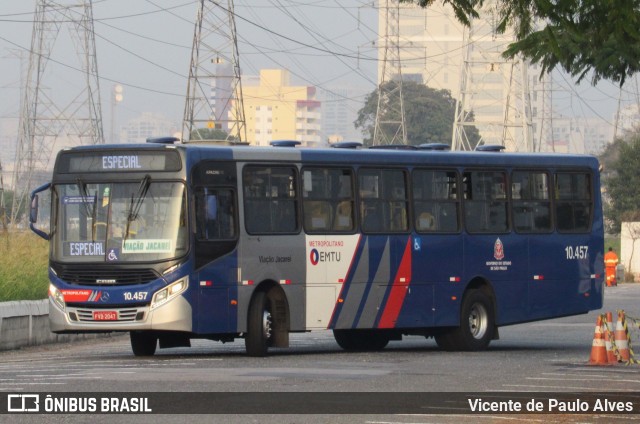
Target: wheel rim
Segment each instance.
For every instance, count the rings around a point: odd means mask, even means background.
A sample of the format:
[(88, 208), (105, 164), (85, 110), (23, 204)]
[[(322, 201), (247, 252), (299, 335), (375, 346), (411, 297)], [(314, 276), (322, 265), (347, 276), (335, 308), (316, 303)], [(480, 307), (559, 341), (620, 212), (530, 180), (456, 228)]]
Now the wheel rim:
[(475, 302), (470, 311), (469, 318), (469, 329), (474, 339), (482, 339), (487, 332), (488, 324), (488, 312), (484, 305)]
[(271, 315), (269, 311), (265, 310), (264, 312), (263, 310), (262, 325), (263, 335), (265, 339), (265, 340), (269, 340), (271, 338), (272, 332), (272, 320)]

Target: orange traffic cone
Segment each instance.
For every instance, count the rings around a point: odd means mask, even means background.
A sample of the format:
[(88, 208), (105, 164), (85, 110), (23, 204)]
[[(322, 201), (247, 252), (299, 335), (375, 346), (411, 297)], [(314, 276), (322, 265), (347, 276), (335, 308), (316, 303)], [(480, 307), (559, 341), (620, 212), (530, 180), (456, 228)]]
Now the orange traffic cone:
[(615, 331), (615, 343), (617, 347), (619, 354), (619, 362), (628, 362), (630, 358), (630, 353), (628, 335), (626, 328), (626, 322), (624, 311), (620, 310), (618, 312), (618, 318)]
[(606, 321), (604, 324), (604, 332), (605, 344), (607, 356), (607, 361), (612, 365), (617, 364), (618, 360), (615, 352), (616, 346), (614, 340), (614, 334), (612, 320), (612, 312), (606, 312)]
[(602, 329), (603, 324), (602, 315), (599, 315), (597, 319), (592, 345), (592, 349), (590, 358), (589, 363), (591, 365), (609, 365), (605, 343), (604, 336)]

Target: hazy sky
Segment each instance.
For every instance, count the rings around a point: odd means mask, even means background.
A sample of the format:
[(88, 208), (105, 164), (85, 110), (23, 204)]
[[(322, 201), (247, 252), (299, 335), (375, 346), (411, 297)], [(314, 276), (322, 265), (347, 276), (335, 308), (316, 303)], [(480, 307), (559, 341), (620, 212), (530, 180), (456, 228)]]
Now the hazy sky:
[[(327, 89), (343, 86), (360, 87), (369, 92), (375, 88), (377, 51), (371, 46), (377, 35), (377, 15), (373, 0), (236, 0), (235, 7), (241, 68), (244, 75), (257, 75), (261, 68), (285, 68), (291, 72), (293, 83)], [(188, 71), (198, 2), (193, 0), (95, 0), (93, 9), (105, 135), (109, 124), (111, 91), (116, 83), (124, 87), (124, 100), (117, 108), (118, 125), (144, 112), (157, 112), (178, 123), (182, 118)], [(27, 70), (36, 0), (2, 0), (0, 7), (0, 125), (19, 115), (21, 68)], [(617, 103), (618, 89), (607, 82), (593, 89), (587, 81), (575, 87), (568, 76), (557, 76), (556, 83), (564, 89), (554, 95), (558, 114), (581, 116), (611, 122)], [(68, 33), (69, 25), (63, 24), (47, 70), (47, 77), (52, 99), (63, 98), (82, 84), (82, 74)], [(624, 98), (631, 98), (636, 90), (629, 86)], [(358, 110), (362, 99), (357, 97), (351, 106)], [(62, 4), (70, 4), (71, 0), (58, 0)]]
[[(244, 75), (258, 75), (260, 68), (285, 68), (291, 72), (293, 83), (328, 88), (340, 86), (359, 86), (371, 91), (375, 88), (376, 52), (371, 46), (377, 32), (377, 16), (369, 1), (342, 1), (236, 0), (235, 7), (241, 69)], [(113, 87), (117, 83), (124, 87), (124, 101), (118, 105), (117, 113), (120, 123), (145, 111), (162, 113), (172, 120), (180, 121), (182, 117), (198, 2), (193, 0), (95, 0), (93, 9), (99, 75), (105, 125), (109, 117), (109, 104)], [(18, 115), (21, 56), (24, 70), (29, 62), (28, 52), (32, 36), (35, 1), (3, 0), (0, 4), (0, 87), (1, 91), (0, 119)], [(54, 99), (63, 98), (65, 91), (74, 91), (83, 81), (69, 32), (70, 25), (63, 23), (47, 69), (47, 79)], [(59, 0), (59, 4), (69, 4), (69, 0)]]

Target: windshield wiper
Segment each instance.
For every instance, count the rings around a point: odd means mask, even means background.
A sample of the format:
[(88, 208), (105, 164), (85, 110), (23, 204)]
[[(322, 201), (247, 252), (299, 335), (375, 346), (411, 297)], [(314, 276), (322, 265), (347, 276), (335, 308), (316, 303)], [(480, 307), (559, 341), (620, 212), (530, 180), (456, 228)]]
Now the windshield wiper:
[(131, 196), (131, 201), (129, 207), (127, 215), (127, 221), (125, 231), (123, 238), (126, 241), (129, 235), (129, 233), (131, 222), (137, 219), (141, 208), (151, 183), (151, 177), (148, 175), (146, 175), (141, 182), (138, 188), (138, 191), (135, 198), (135, 204), (134, 201), (134, 197), (133, 192)]
[(75, 181), (78, 187), (81, 200), (85, 208), (85, 214), (89, 217), (91, 217), (92, 227), (92, 241), (95, 241), (96, 227), (95, 220), (96, 216), (97, 196), (97, 192), (93, 197), (93, 206), (90, 210), (89, 203), (89, 196), (86, 190), (86, 183), (79, 178)]

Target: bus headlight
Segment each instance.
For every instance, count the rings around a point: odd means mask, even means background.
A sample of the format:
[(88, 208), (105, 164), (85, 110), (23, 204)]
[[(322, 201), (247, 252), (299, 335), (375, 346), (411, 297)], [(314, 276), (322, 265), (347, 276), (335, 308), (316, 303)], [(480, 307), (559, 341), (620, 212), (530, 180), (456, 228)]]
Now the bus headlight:
[(188, 283), (188, 277), (185, 277), (171, 284), (155, 293), (151, 302), (150, 309), (152, 310), (166, 303), (172, 299), (176, 297), (186, 290)]
[(50, 284), (49, 287), (49, 296), (53, 299), (54, 303), (60, 307), (64, 312), (65, 309), (64, 295), (52, 284)]

